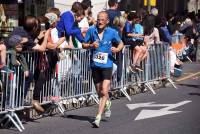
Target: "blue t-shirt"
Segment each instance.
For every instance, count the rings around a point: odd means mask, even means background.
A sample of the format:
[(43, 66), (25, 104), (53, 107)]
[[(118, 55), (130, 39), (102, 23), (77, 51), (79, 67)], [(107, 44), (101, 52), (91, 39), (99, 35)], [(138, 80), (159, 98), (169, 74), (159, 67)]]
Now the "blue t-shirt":
[[(135, 24), (133, 28), (133, 33), (136, 34), (144, 34), (143, 27), (141, 24)], [(139, 40), (143, 40), (143, 38), (138, 37), (134, 37), (133, 39), (134, 41)]]
[(172, 39), (172, 37), (167, 27), (168, 26), (163, 26), (165, 27), (160, 27), (160, 37), (162, 41), (163, 39), (163, 41), (171, 43)]
[(83, 43), (84, 39), (82, 35), (81, 30), (76, 26), (75, 25), (75, 20), (73, 15), (71, 11), (67, 11), (63, 13), (60, 18), (60, 21), (58, 22), (56, 27), (58, 31), (58, 36), (61, 37), (62, 37), (63, 33), (67, 34), (64, 36), (68, 37), (71, 36), (75, 36), (81, 43), (82, 41)]
[(131, 23), (128, 21), (126, 21), (123, 31), (122, 36), (124, 42), (129, 41), (127, 40), (132, 40), (132, 38), (127, 36), (129, 33), (132, 33), (133, 28)]
[(115, 17), (117, 17), (121, 16), (121, 12), (119, 10), (115, 9), (108, 9), (106, 12), (108, 13), (109, 19), (109, 24), (107, 24), (111, 27), (113, 27), (113, 22)]
[(117, 31), (109, 27), (106, 27), (103, 34), (102, 40), (101, 41), (98, 35), (98, 31), (96, 26), (91, 26), (93, 27), (90, 27), (86, 34), (85, 39), (85, 43), (92, 43), (96, 41), (99, 41), (99, 47), (97, 48), (91, 48), (91, 61), (90, 59), (91, 64), (91, 68), (111, 68), (113, 65), (113, 58), (111, 50), (112, 44), (113, 43), (120, 43), (121, 41), (121, 39), (118, 34)]

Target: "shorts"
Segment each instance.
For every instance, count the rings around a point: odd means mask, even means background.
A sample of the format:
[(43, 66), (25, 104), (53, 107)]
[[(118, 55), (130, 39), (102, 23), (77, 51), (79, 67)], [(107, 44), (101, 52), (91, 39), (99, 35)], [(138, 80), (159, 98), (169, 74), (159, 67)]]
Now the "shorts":
[(104, 80), (111, 80), (112, 76), (112, 68), (92, 68), (92, 75), (94, 83), (95, 84), (100, 83)]
[(142, 40), (138, 40), (134, 41), (137, 46), (142, 46), (144, 41)]
[(125, 45), (130, 45), (133, 50), (136, 46), (140, 46), (138, 42), (131, 40), (126, 40), (125, 43)]

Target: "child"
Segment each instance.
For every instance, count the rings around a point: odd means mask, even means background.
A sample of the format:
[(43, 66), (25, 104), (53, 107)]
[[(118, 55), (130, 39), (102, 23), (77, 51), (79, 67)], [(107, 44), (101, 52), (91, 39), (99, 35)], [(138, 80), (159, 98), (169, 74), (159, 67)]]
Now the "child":
[(21, 65), (22, 67), (22, 69), (24, 73), (25, 78), (25, 82), (24, 97), (26, 97), (28, 89), (33, 78), (29, 71), (28, 65), (25, 58), (23, 54), (21, 54), (23, 45), (24, 43), (28, 42), (28, 39), (20, 36), (18, 35), (13, 35), (9, 37), (7, 42), (7, 46), (10, 50), (11, 54), (11, 65), (13, 66), (17, 66)]

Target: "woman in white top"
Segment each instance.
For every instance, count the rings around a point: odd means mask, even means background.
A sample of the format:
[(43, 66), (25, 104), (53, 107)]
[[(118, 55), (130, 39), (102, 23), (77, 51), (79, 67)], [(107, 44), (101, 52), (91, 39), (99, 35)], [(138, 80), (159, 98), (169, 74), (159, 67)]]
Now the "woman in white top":
[(147, 16), (146, 17), (143, 24), (144, 28), (144, 34), (145, 36), (144, 41), (145, 45), (149, 46), (151, 44), (155, 44), (160, 43), (160, 40), (159, 31), (155, 26), (155, 16), (151, 15)]

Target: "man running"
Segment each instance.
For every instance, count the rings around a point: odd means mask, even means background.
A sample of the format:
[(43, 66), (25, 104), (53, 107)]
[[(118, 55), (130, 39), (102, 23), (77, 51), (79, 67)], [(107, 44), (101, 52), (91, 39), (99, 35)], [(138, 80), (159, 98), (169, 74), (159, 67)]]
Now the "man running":
[[(110, 109), (111, 103), (108, 92), (110, 87), (111, 79), (112, 75), (113, 59), (112, 53), (116, 53), (120, 51), (123, 47), (124, 46), (122, 41), (117, 32), (117, 31), (107, 26), (109, 22), (108, 15), (106, 11), (101, 11), (103, 12), (98, 13), (97, 20), (97, 25), (95, 26), (90, 27), (85, 37), (85, 42), (83, 45), (84, 48), (90, 48), (91, 52), (91, 62), (92, 75), (96, 90), (100, 99), (98, 111), (95, 120), (92, 124), (93, 126), (98, 128), (100, 124), (102, 113), (105, 112), (105, 117), (110, 117), (111, 113)], [(119, 45), (116, 47), (112, 47), (112, 46), (113, 41)]]

